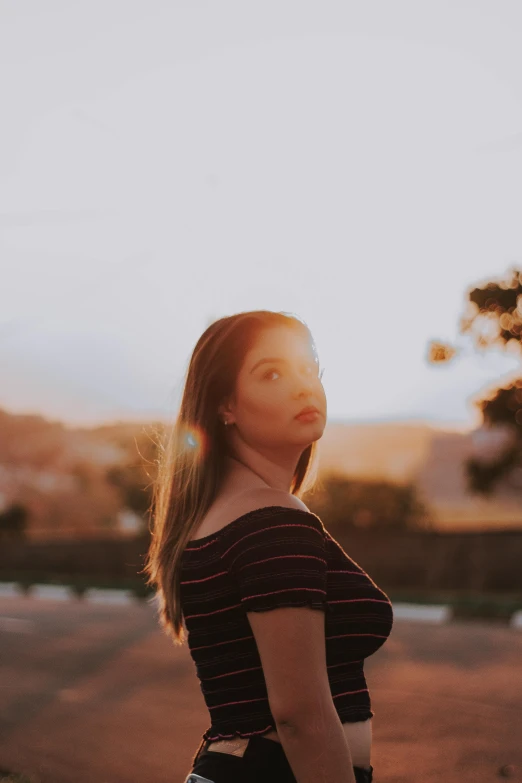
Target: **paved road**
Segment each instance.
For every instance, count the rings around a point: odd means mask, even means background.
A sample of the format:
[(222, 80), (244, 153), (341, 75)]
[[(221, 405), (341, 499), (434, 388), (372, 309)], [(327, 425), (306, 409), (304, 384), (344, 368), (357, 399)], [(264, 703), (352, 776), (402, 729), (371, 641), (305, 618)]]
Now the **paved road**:
[[(208, 720), (192, 660), (186, 647), (178, 648), (160, 631), (152, 604), (114, 606), (20, 598), (0, 598), (0, 768), (27, 773), (37, 783), (182, 783)], [(522, 630), (482, 623), (429, 624), (397, 619), (388, 642), (365, 665), (374, 710), (372, 759), (376, 783), (486, 783), (502, 778), (501, 767), (513, 764), (508, 780), (522, 781)]]

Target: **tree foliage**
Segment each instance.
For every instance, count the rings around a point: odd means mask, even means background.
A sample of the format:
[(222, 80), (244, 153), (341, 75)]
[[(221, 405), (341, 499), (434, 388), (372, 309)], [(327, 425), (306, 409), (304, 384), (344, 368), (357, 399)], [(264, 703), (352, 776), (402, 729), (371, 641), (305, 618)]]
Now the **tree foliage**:
[[(477, 402), (481, 411), (484, 427), (493, 431), (501, 428), (510, 433), (502, 451), (486, 458), (470, 457), (465, 465), (469, 489), (473, 492), (484, 495), (491, 495), (501, 480), (511, 481), (511, 486), (522, 490), (522, 481), (517, 482), (517, 477), (522, 474), (522, 376), (504, 385)], [(460, 322), (460, 332), (471, 336), (477, 349), (484, 351), (500, 346), (522, 358), (522, 269), (511, 268), (503, 279), (488, 282), (470, 289), (467, 294), (467, 309)], [(450, 361), (457, 352), (450, 346), (434, 342), (431, 346), (430, 359), (432, 363)]]

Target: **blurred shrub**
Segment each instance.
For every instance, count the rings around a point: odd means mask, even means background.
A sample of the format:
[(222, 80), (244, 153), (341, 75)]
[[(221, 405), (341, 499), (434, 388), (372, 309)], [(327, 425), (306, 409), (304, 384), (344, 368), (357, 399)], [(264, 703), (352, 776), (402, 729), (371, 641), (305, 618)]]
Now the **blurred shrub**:
[(5, 511), (0, 514), (0, 539), (10, 538), (13, 539), (25, 539), (29, 514), (25, 506), (20, 503), (14, 503)]
[(330, 471), (318, 481), (315, 488), (305, 500), (312, 512), (317, 513), (332, 533), (355, 528), (387, 530), (433, 530), (433, 522), (429, 510), (419, 498), (416, 487), (413, 483), (401, 484), (383, 480), (361, 479), (351, 479), (345, 475)]

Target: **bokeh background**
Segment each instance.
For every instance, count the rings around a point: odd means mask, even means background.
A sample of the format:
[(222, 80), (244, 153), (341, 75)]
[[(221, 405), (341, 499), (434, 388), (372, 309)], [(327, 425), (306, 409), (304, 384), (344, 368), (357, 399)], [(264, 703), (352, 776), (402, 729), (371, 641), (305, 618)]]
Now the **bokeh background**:
[[(180, 670), (150, 616), (150, 594), (139, 572), (147, 549), (158, 440), (174, 420), (191, 351), (204, 328), (221, 316), (256, 308), (293, 312), (308, 323), (316, 343), (328, 402), (328, 421), (320, 446), (320, 483), (306, 503), (395, 602), (451, 607), (450, 643), (457, 643), (461, 662), (475, 646), (458, 636), (467, 622), (489, 623), (480, 631), (492, 650), (504, 649), (516, 628), (511, 619), (522, 606), (522, 52), (522, 7), (514, 1), (361, 2), (273, 0), (261, 3), (109, 0), (1, 2), (0, 8), (0, 582), (5, 586), (0, 631), (10, 652), (0, 659), (0, 691), (10, 696), (0, 715), (0, 772), (25, 770), (35, 782), (138, 779), (146, 768), (161, 780), (169, 750), (146, 761), (137, 743), (129, 763), (121, 746), (102, 737), (73, 773), (70, 749), (85, 733), (86, 706), (71, 683), (56, 685), (69, 656), (78, 656), (77, 677), (87, 676), (80, 650), (90, 651), (115, 626), (114, 613), (143, 612), (151, 658), (163, 644), (167, 676)], [(495, 750), (472, 750), (462, 739), (465, 760), (441, 769), (423, 749), (411, 779), (474, 779), (521, 775), (497, 756), (522, 716), (505, 682), (488, 692), (499, 714), (487, 723), (503, 727)], [(151, 694), (144, 698), (157, 742), (168, 743), (169, 727), (188, 723), (170, 701), (156, 708)], [(45, 711), (63, 691), (78, 733), (65, 750)], [(103, 610), (84, 601), (90, 590), (126, 591), (138, 604)], [(72, 606), (88, 623), (90, 639), (59, 651)], [(180, 778), (206, 719), (199, 703), (180, 756)], [(409, 779), (405, 756), (383, 756), (378, 780)], [(71, 604), (37, 603), (38, 585), (66, 587), (77, 602)], [(28, 634), (36, 634), (45, 652), (24, 660)], [(466, 682), (468, 702), (488, 680), (482, 668), (478, 679)], [(433, 672), (423, 669), (416, 681), (422, 691)], [(88, 671), (107, 676), (103, 656)], [(409, 673), (423, 657), (412, 645)], [(88, 686), (90, 710), (104, 707)], [(444, 677), (456, 673), (449, 652)], [(125, 631), (119, 650), (133, 652)], [(470, 742), (481, 733), (471, 720)], [(32, 719), (45, 723), (30, 735)]]

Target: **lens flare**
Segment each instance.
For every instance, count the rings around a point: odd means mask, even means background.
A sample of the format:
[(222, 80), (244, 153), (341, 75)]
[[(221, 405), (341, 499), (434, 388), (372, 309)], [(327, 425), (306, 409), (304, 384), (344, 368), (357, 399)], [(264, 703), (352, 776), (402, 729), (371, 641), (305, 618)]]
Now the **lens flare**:
[(177, 426), (179, 439), (184, 453), (189, 456), (191, 461), (199, 461), (203, 460), (208, 452), (209, 444), (209, 440), (204, 431), (201, 427), (195, 424), (189, 424), (179, 420)]

